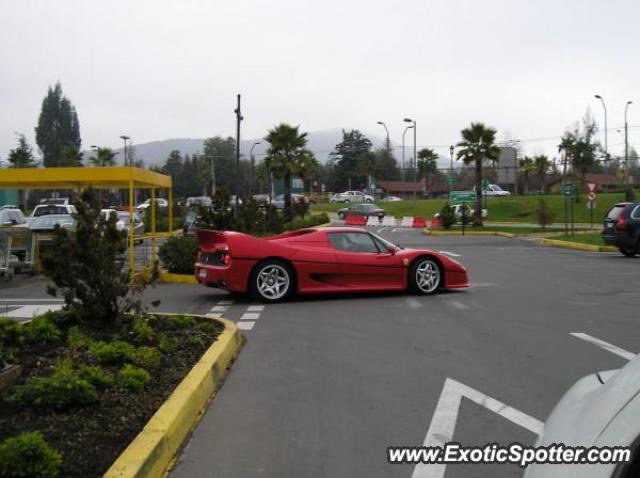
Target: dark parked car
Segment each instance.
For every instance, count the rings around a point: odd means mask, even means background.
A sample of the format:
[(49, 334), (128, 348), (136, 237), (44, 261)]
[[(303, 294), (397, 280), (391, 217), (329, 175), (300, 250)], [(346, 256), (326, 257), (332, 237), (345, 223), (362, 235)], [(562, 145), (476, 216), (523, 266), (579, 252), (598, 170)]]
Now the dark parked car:
[(380, 219), (384, 218), (385, 214), (385, 210), (373, 204), (367, 203), (362, 204), (358, 204), (340, 209), (337, 212), (339, 218), (343, 220), (346, 216), (353, 215), (359, 215), (367, 217), (372, 216), (378, 217)]
[(602, 238), (606, 244), (618, 247), (621, 253), (629, 257), (633, 257), (640, 252), (640, 202), (622, 202), (614, 205), (608, 213), (604, 220), (604, 229), (602, 233)]

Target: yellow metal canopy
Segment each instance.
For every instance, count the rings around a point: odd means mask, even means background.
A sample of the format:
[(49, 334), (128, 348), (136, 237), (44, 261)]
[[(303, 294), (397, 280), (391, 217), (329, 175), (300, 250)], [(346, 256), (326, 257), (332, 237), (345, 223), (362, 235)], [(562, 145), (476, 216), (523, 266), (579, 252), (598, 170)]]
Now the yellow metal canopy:
[[(77, 190), (90, 187), (98, 189), (107, 188), (128, 189), (129, 206), (134, 209), (134, 189), (151, 189), (151, 197), (156, 199), (156, 188), (168, 189), (168, 201), (169, 231), (173, 231), (173, 210), (172, 177), (136, 167), (61, 167), (59, 168), (22, 168), (0, 169), (0, 189), (72, 189)], [(156, 239), (160, 235), (156, 233), (156, 201), (151, 201), (151, 250), (152, 262), (155, 262)], [(128, 241), (129, 269), (132, 273), (135, 269), (134, 252), (134, 222), (133, 214), (130, 214), (129, 234)]]
[(77, 189), (86, 187), (101, 188), (129, 188), (132, 181), (134, 189), (165, 188), (172, 188), (172, 177), (139, 168), (129, 167), (62, 167), (60, 168), (22, 168), (0, 169), (0, 188), (33, 189)]

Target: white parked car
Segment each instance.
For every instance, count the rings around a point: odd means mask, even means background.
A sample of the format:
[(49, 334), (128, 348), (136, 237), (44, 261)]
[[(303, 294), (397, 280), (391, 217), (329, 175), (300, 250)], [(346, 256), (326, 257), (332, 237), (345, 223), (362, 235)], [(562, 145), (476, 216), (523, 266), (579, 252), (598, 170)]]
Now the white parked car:
[(76, 213), (76, 207), (70, 204), (39, 204), (33, 209), (31, 216), (32, 219), (42, 216), (49, 215), (70, 215)]
[(386, 197), (380, 200), (380, 202), (393, 202), (402, 201), (403, 199), (397, 196), (386, 196)]
[[(504, 190), (499, 186), (495, 184), (489, 184), (483, 191), (483, 195), (489, 197), (502, 197), (511, 196), (511, 192)], [(474, 190), (475, 192), (475, 187)]]
[(186, 200), (186, 206), (189, 207), (193, 206), (200, 205), (207, 207), (212, 205), (212, 201), (211, 197), (207, 196), (198, 196), (194, 197), (188, 197)]
[(602, 447), (627, 446), (631, 448), (631, 461), (627, 463), (579, 465), (575, 464), (539, 464), (529, 465), (525, 472), (525, 478), (567, 478), (571, 477), (590, 478), (630, 478), (639, 476), (640, 464), (640, 403), (640, 354), (619, 370), (600, 372), (583, 378), (573, 385), (555, 406), (544, 426), (544, 430), (537, 442), (537, 446), (547, 446), (560, 443), (567, 446)]
[[(139, 204), (136, 208), (140, 213), (144, 213), (151, 205), (151, 201), (152, 200), (148, 199), (143, 202), (144, 203)], [(156, 198), (156, 207), (164, 208), (168, 207), (168, 202), (166, 199), (160, 198)]]
[(330, 199), (330, 203), (369, 203), (374, 201), (374, 197), (361, 192), (362, 191), (347, 191), (340, 193), (334, 194)]

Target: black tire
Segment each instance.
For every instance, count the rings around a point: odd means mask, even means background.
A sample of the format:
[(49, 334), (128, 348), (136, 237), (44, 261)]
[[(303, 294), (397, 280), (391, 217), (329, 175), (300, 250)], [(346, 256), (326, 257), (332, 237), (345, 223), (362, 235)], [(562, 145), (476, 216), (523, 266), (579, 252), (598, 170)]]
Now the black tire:
[(435, 293), (441, 286), (443, 282), (443, 271), (438, 262), (433, 257), (425, 256), (414, 261), (409, 270), (409, 290), (415, 294), (429, 295)]
[(633, 248), (619, 247), (620, 252), (627, 257), (634, 257), (638, 253), (637, 246), (635, 249)]
[(344, 220), (345, 218), (345, 214), (341, 212), (339, 212), (338, 215), (339, 219)]
[(273, 259), (269, 259), (256, 265), (252, 271), (249, 281), (249, 291), (252, 298), (261, 302), (272, 303), (283, 301), (290, 297), (295, 289), (295, 276), (293, 271), (290, 266), (281, 260)]
[(370, 203), (373, 201), (370, 199), (366, 199), (365, 201), (366, 203)]
[(345, 204), (349, 204), (350, 202), (350, 200), (349, 199), (345, 199), (344, 202)]

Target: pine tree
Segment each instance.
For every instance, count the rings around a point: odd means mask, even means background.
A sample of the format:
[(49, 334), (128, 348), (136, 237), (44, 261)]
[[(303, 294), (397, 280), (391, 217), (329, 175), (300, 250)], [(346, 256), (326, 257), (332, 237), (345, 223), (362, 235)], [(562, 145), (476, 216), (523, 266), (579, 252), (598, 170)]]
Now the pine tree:
[[(36, 136), (36, 142), (42, 153), (45, 167), (52, 167), (75, 164), (71, 157), (70, 151), (80, 151), (81, 142), (78, 117), (74, 106), (63, 94), (61, 86), (58, 81), (54, 88), (49, 87), (48, 92), (43, 101), (37, 127), (35, 128)], [(66, 147), (66, 154), (62, 155)]]
[(18, 147), (11, 150), (7, 159), (11, 164), (11, 168), (26, 168), (34, 166), (34, 159), (32, 149), (26, 139), (24, 134), (18, 134)]

